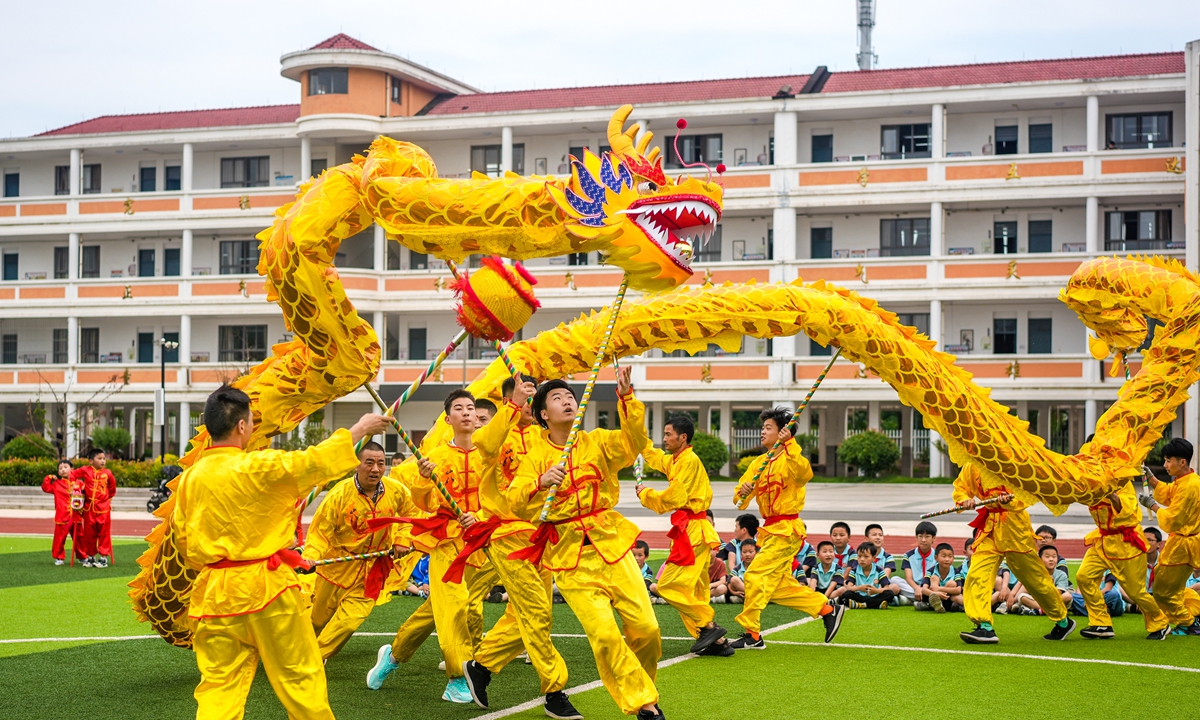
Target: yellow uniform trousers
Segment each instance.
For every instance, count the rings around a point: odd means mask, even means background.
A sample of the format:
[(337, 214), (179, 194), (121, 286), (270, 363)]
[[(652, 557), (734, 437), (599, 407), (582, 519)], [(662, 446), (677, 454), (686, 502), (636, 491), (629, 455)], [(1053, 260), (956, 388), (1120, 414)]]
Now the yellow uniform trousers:
[[(761, 613), (770, 602), (816, 617), (828, 602), (827, 597), (798, 582), (792, 573), (792, 562), (804, 543), (804, 536), (795, 534), (783, 535), (772, 535), (764, 533), (759, 536), (765, 538), (762, 547), (744, 575), (745, 597), (743, 610), (735, 619), (747, 632), (761, 633)], [(708, 555), (707, 550), (702, 554), (697, 552), (698, 564)], [(704, 590), (707, 594), (707, 581)]]
[(198, 704), (197, 720), (238, 720), (244, 716), (244, 706), (260, 659), (273, 690), (292, 719), (334, 719), (328, 700), (326, 678), (317, 643), (309, 618), (303, 611), (303, 602), (299, 588), (289, 588), (260, 611), (239, 615), (198, 619), (194, 636), (194, 652), (202, 679), (194, 694)]
[(444, 543), (434, 548), (429, 555), (430, 598), (399, 628), (392, 645), (394, 658), (401, 662), (407, 661), (435, 628), (444, 660), (446, 675), (451, 678), (462, 676), (462, 664), (473, 658), (473, 648), (467, 622), (469, 599), (468, 587), (475, 569), (468, 565), (463, 583), (446, 583), (441, 579), (457, 554), (455, 543)]
[(564, 660), (552, 642), (552, 590), (550, 573), (524, 560), (507, 560), (507, 554), (527, 546), (523, 538), (510, 536), (492, 540), (489, 552), (496, 572), (510, 597), (505, 613), (487, 634), (476, 653), (475, 661), (493, 673), (497, 673), (526, 649), (532, 664), (540, 679), (542, 695), (564, 689), (568, 679), (568, 671)]
[(692, 565), (682, 566), (667, 562), (661, 576), (657, 582), (657, 590), (659, 595), (678, 611), (688, 632), (694, 637), (698, 637), (701, 629), (708, 625), (714, 619), (714, 611), (711, 604), (708, 577), (710, 548), (707, 542), (702, 541), (692, 545), (696, 560)]
[[(1093, 547), (1086, 551), (1076, 575), (1076, 584), (1086, 606), (1089, 626), (1111, 626), (1112, 622), (1101, 588), (1106, 573), (1111, 572), (1129, 597), (1142, 613), (1147, 631), (1155, 632), (1166, 627), (1168, 623), (1165, 615), (1147, 590), (1144, 582), (1146, 562), (1144, 553), (1125, 559), (1109, 559)], [(1136, 548), (1130, 547), (1131, 552), (1136, 552)]]
[[(613, 564), (606, 564), (591, 544), (582, 547), (578, 563), (574, 569), (554, 572), (553, 577), (558, 589), (583, 627), (593, 651), (600, 678), (619, 708), (627, 715), (634, 715), (645, 705), (658, 702), (659, 696), (654, 681), (661, 652), (661, 633), (640, 570), (631, 552)], [(613, 615), (614, 611), (620, 616), (624, 629), (624, 636)]]
[(493, 564), (489, 561), (479, 568), (470, 568), (471, 572), (464, 572), (464, 579), (468, 592), (467, 625), (473, 653), (477, 653), (484, 634), (483, 604), (494, 586), (502, 584)]
[(317, 634), (317, 640), (322, 659), (328, 659), (338, 652), (367, 618), (375, 606), (377, 601), (365, 596), (363, 584), (358, 584), (350, 588), (343, 588), (317, 576), (311, 613), (313, 629)]
[(1185, 593), (1192, 570), (1189, 565), (1159, 565), (1154, 569), (1154, 580), (1152, 590), (1153, 598), (1164, 613), (1169, 623), (1176, 626), (1186, 626), (1191, 624), (1195, 616), (1189, 609), (1185, 599)]
[(965, 611), (970, 620), (976, 624), (993, 622), (991, 604), (997, 574), (1002, 561), (1007, 562), (1008, 568), (1025, 587), (1028, 593), (1036, 600), (1046, 616), (1056, 621), (1064, 619), (1067, 614), (1059, 591), (1053, 584), (1052, 576), (1035, 552), (1002, 552), (997, 549), (990, 533), (978, 542), (968, 572), (963, 591)]

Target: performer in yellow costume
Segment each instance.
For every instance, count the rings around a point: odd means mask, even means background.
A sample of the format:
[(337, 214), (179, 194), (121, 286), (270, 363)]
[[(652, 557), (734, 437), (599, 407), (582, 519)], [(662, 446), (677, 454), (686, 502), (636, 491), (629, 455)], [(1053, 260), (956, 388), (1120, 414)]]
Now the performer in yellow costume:
[(1168, 627), (1167, 619), (1147, 589), (1145, 583), (1147, 544), (1141, 528), (1142, 513), (1133, 484), (1129, 482), (1108, 498), (1090, 506), (1089, 510), (1097, 526), (1085, 539), (1088, 546), (1076, 575), (1076, 584), (1087, 608), (1088, 626), (1080, 630), (1081, 637), (1096, 639), (1115, 637), (1110, 614), (1101, 587), (1106, 573), (1111, 572), (1143, 616), (1149, 640), (1165, 639)]
[(176, 502), (170, 524), (186, 565), (197, 573), (188, 615), (195, 621), (194, 651), (202, 680), (195, 692), (198, 720), (242, 718), (245, 701), (260, 659), (275, 693), (291, 718), (334, 718), (328, 702), (326, 680), (317, 642), (293, 568), (305, 561), (290, 548), (294, 534), (296, 501), (311, 488), (343, 477), (358, 465), (353, 445), (360, 438), (382, 432), (389, 423), (382, 416), (364, 415), (349, 431), (339, 430), (319, 445), (295, 453), (269, 450), (243, 452), (254, 430), (249, 398), (241, 391), (225, 386), (212, 393), (205, 404), (204, 419), (214, 443), (181, 475), (175, 493)]
[[(1076, 623), (1068, 618), (1065, 606), (1048, 570), (1040, 559), (1026, 504), (1014, 497), (1007, 503), (976, 508), (979, 515), (969, 524), (977, 531), (974, 550), (964, 588), (964, 608), (968, 618), (978, 626), (973, 631), (960, 633), (960, 637), (969, 644), (994, 644), (1000, 642), (993, 628), (991, 601), (1000, 564), (1004, 562), (1055, 624), (1044, 639), (1061, 641), (1075, 629)], [(975, 509), (976, 501), (1013, 494), (1006, 485), (985, 481), (974, 466), (966, 465), (954, 482), (953, 497), (955, 504), (966, 509)]]
[(846, 607), (831, 605), (826, 596), (800, 583), (792, 574), (792, 562), (805, 543), (806, 528), (799, 515), (805, 504), (807, 483), (813, 475), (810, 465), (790, 433), (791, 412), (784, 407), (763, 411), (761, 437), (764, 447), (773, 448), (778, 440), (783, 441), (770, 459), (758, 482), (751, 482), (759, 466), (756, 461), (739, 481), (735, 496), (742, 510), (755, 498), (764, 521), (759, 530), (762, 545), (744, 577), (745, 589), (744, 610), (735, 618), (746, 632), (729, 644), (734, 649), (764, 649), (766, 644), (762, 637), (760, 619), (762, 610), (771, 602), (823, 619), (826, 643), (831, 642), (839, 631)]
[(1200, 567), (1200, 481), (1190, 466), (1193, 450), (1191, 443), (1181, 438), (1173, 438), (1162, 450), (1164, 466), (1173, 479), (1170, 483), (1161, 482), (1154, 478), (1148, 479), (1153, 491), (1153, 498), (1142, 498), (1142, 504), (1157, 515), (1159, 527), (1170, 534), (1160, 553), (1152, 588), (1153, 597), (1175, 629), (1176, 634), (1200, 635), (1200, 617), (1192, 611), (1196, 606), (1194, 601), (1189, 602), (1187, 584), (1193, 567)]
[[(635, 559), (630, 552), (641, 531), (614, 509), (620, 494), (617, 471), (632, 464), (638, 453), (627, 430), (596, 429), (578, 434), (563, 467), (560, 462), (578, 407), (575, 395), (565, 380), (551, 380), (541, 385), (533, 402), (533, 416), (545, 430), (518, 470), (511, 492), (524, 495), (539, 514), (548, 489), (558, 487), (546, 521), (540, 524), (531, 539), (530, 548), (509, 555), (513, 559), (527, 559), (550, 570), (558, 589), (580, 622), (592, 648), (601, 680), (622, 712), (646, 720), (661, 718), (654, 681), (661, 652), (661, 633)], [(622, 367), (617, 374), (618, 407), (622, 428), (644, 424), (644, 405), (633, 396), (628, 367)], [(614, 610), (621, 617), (624, 633), (614, 618)]]
[[(377, 517), (410, 516), (416, 511), (407, 489), (397, 481), (383, 477), (386, 467), (385, 449), (376, 442), (367, 442), (359, 452), (359, 464), (354, 477), (338, 483), (327, 495), (318, 508), (311, 524), (303, 557), (311, 560), (369, 553), (390, 549), (398, 560), (412, 548), (407, 525), (391, 525), (372, 531), (366, 526), (369, 520)], [(370, 561), (356, 561), (325, 565), (317, 567), (312, 614), (312, 622), (322, 657), (327, 659), (339, 651), (380, 602), (386, 602), (402, 580), (393, 570), (394, 558), (380, 557)]]
[(695, 430), (691, 418), (679, 416), (666, 420), (663, 435), (663, 452), (652, 445), (640, 425), (631, 426), (631, 433), (642, 432), (636, 443), (643, 446), (642, 456), (648, 466), (665, 474), (669, 482), (668, 489), (661, 491), (638, 485), (636, 491), (642, 505), (660, 515), (670, 512), (671, 529), (668, 533), (671, 543), (670, 553), (657, 584), (657, 593), (679, 612), (688, 633), (697, 639), (691, 649), (692, 653), (725, 657), (734, 655), (734, 651), (724, 639), (726, 629), (714, 623), (709, 587), (709, 559), (711, 549), (720, 545), (720, 539), (706, 514), (712, 502), (712, 491), (706, 469), (691, 445)]
[(464, 674), (476, 703), (486, 710), (488, 706), (487, 688), (493, 674), (499, 672), (525, 649), (539, 678), (547, 716), (561, 719), (582, 718), (563, 691), (568, 681), (567, 666), (552, 642), (552, 606), (551, 577), (548, 571), (522, 559), (509, 559), (508, 555), (529, 547), (529, 536), (540, 507), (530, 506), (527, 492), (512, 493), (512, 482), (534, 443), (540, 441), (528, 400), (536, 393), (536, 387), (529, 377), (523, 377), (520, 385), (510, 378), (501, 386), (506, 401), (492, 422), (508, 424), (510, 432), (499, 461), (485, 469), (481, 490), (481, 521), (467, 533), (469, 539), (460, 559), (475, 545), (488, 544), (488, 555), (509, 597), (505, 612), (484, 638), (472, 661), (464, 667)]

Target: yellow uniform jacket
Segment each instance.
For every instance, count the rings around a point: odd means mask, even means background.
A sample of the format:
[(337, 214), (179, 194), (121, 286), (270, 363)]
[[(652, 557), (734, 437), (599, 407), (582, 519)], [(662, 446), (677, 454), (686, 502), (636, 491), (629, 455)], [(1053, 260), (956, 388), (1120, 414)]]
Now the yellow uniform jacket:
[[(1015, 498), (1010, 503), (978, 509), (978, 517), (969, 524), (978, 531), (976, 545), (986, 537), (991, 537), (996, 549), (1001, 552), (1037, 553), (1037, 538), (1033, 531), (1026, 504)], [(984, 480), (978, 469), (971, 465), (966, 465), (953, 483), (953, 499), (956, 505), (971, 499), (987, 499), (1011, 492), (1005, 485)]]
[[(752, 498), (756, 500), (763, 519), (762, 531), (772, 535), (784, 536), (795, 535), (801, 537), (806, 536), (806, 528), (799, 516), (805, 505), (806, 497), (806, 484), (813, 476), (810, 464), (803, 456), (801, 448), (793, 438), (782, 444), (766, 467), (753, 491), (739, 505), (744, 509)], [(762, 461), (756, 459), (739, 480), (738, 486), (750, 483)]]
[(1159, 483), (1154, 491), (1155, 500), (1165, 506), (1157, 512), (1159, 527), (1170, 534), (1163, 547), (1158, 562), (1162, 565), (1188, 565), (1200, 568), (1200, 480), (1194, 472), (1175, 479), (1172, 483)]
[(1117, 491), (1117, 504), (1108, 498), (1088, 507), (1097, 528), (1086, 536), (1085, 543), (1107, 558), (1114, 560), (1126, 560), (1145, 553), (1148, 547), (1141, 529), (1142, 511), (1132, 482), (1128, 482)]

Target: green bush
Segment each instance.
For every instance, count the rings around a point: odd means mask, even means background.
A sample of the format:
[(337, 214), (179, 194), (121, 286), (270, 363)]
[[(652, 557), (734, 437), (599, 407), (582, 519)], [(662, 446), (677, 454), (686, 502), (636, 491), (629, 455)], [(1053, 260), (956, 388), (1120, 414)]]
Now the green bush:
[(17, 436), (8, 442), (0, 453), (0, 459), (8, 460), (15, 459), (56, 459), (58, 455), (57, 451), (52, 444), (39, 434), (29, 433)]
[(729, 451), (726, 445), (718, 437), (698, 431), (692, 441), (692, 447), (710, 476), (718, 474), (729, 460)]
[(764, 454), (761, 449), (757, 454), (743, 456), (737, 464), (737, 469), (739, 477), (745, 473), (751, 467), (760, 462)]
[(1162, 449), (1170, 440), (1168, 436), (1163, 436), (1157, 441), (1148, 454), (1145, 462), (1147, 465), (1160, 466), (1163, 464)]
[[(57, 462), (53, 459), (13, 459), (0, 462), (0, 486), (38, 486), (45, 476), (57, 473)], [(156, 487), (162, 474), (162, 465), (157, 462), (108, 460), (106, 467), (112, 471), (119, 487)], [(86, 460), (80, 459), (72, 462), (75, 467), (80, 467), (88, 464)]]
[(874, 477), (880, 472), (892, 468), (900, 458), (900, 450), (892, 440), (882, 433), (872, 430), (867, 430), (844, 440), (837, 450), (838, 458), (844, 463), (860, 469), (869, 477)]
[(98, 427), (93, 430), (90, 438), (92, 446), (103, 450), (111, 456), (124, 453), (128, 450), (132, 440), (130, 433), (123, 428), (115, 427)]
[(36, 459), (32, 460), (22, 459), (0, 461), (0, 486), (39, 486), (45, 476), (57, 474), (57, 462), (52, 459)]

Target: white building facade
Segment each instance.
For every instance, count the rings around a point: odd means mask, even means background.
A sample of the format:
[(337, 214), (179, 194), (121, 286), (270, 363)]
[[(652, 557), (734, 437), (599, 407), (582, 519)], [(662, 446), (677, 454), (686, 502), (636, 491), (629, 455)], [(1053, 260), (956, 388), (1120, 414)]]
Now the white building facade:
[[(299, 105), (102, 117), (28, 138), (0, 140), (4, 195), (0, 200), (0, 406), (4, 440), (30, 428), (29, 402), (42, 401), (49, 434), (75, 453), (95, 425), (122, 424), (134, 434), (133, 456), (160, 453), (158, 420), (166, 421), (168, 453), (185, 445), (209, 391), (265, 357), (287, 334), (278, 308), (264, 300), (255, 235), (294, 194), (297, 182), (362, 152), (378, 134), (409, 141), (429, 150), (443, 176), (562, 173), (569, 155), (604, 148), (606, 122), (616, 106), (631, 101), (636, 119), (657, 133), (671, 168), (677, 156), (668, 147), (677, 117), (690, 121), (679, 145), (685, 160), (727, 164), (725, 213), (716, 238), (697, 250), (695, 282), (818, 280), (852, 286), (928, 334), (1058, 451), (1074, 453), (1116, 394), (1120, 382), (1087, 355), (1086, 330), (1056, 295), (1080, 262), (1103, 254), (1154, 253), (1199, 265), (1200, 43), (1183, 52), (855, 72), (642, 85), (487, 93), (341, 35), (282, 58), (282, 74), (300, 83)], [(804, 338), (746, 339), (740, 353), (665, 358), (658, 352), (631, 361), (640, 395), (650, 405), (654, 427), (673, 412), (688, 412), (737, 450), (757, 445), (756, 414), (771, 403), (796, 405), (827, 360), (827, 351)], [(343, 242), (337, 263), (351, 300), (377, 330), (386, 352), (378, 383), (393, 398), (456, 333), (446, 266), (387, 241), (378, 227)], [(900, 404), (893, 390), (852, 363), (838, 361), (801, 424), (817, 435), (818, 472), (844, 474), (834, 449), (848, 434), (882, 428), (901, 446), (905, 473), (949, 471), (917, 414)], [(594, 255), (531, 261), (543, 307), (524, 330), (525, 337), (611, 302), (621, 275)], [(441, 395), (476, 374), (492, 357), (483, 346), (463, 349), (400, 415), (406, 427), (423, 428), (436, 417)], [(364, 390), (335, 402), (324, 422), (342, 426), (371, 406)], [(614, 422), (612, 384), (602, 384), (587, 419), (592, 426)], [(1196, 442), (1198, 413), (1192, 400), (1171, 428)], [(165, 386), (165, 416), (154, 418), (154, 393)]]

